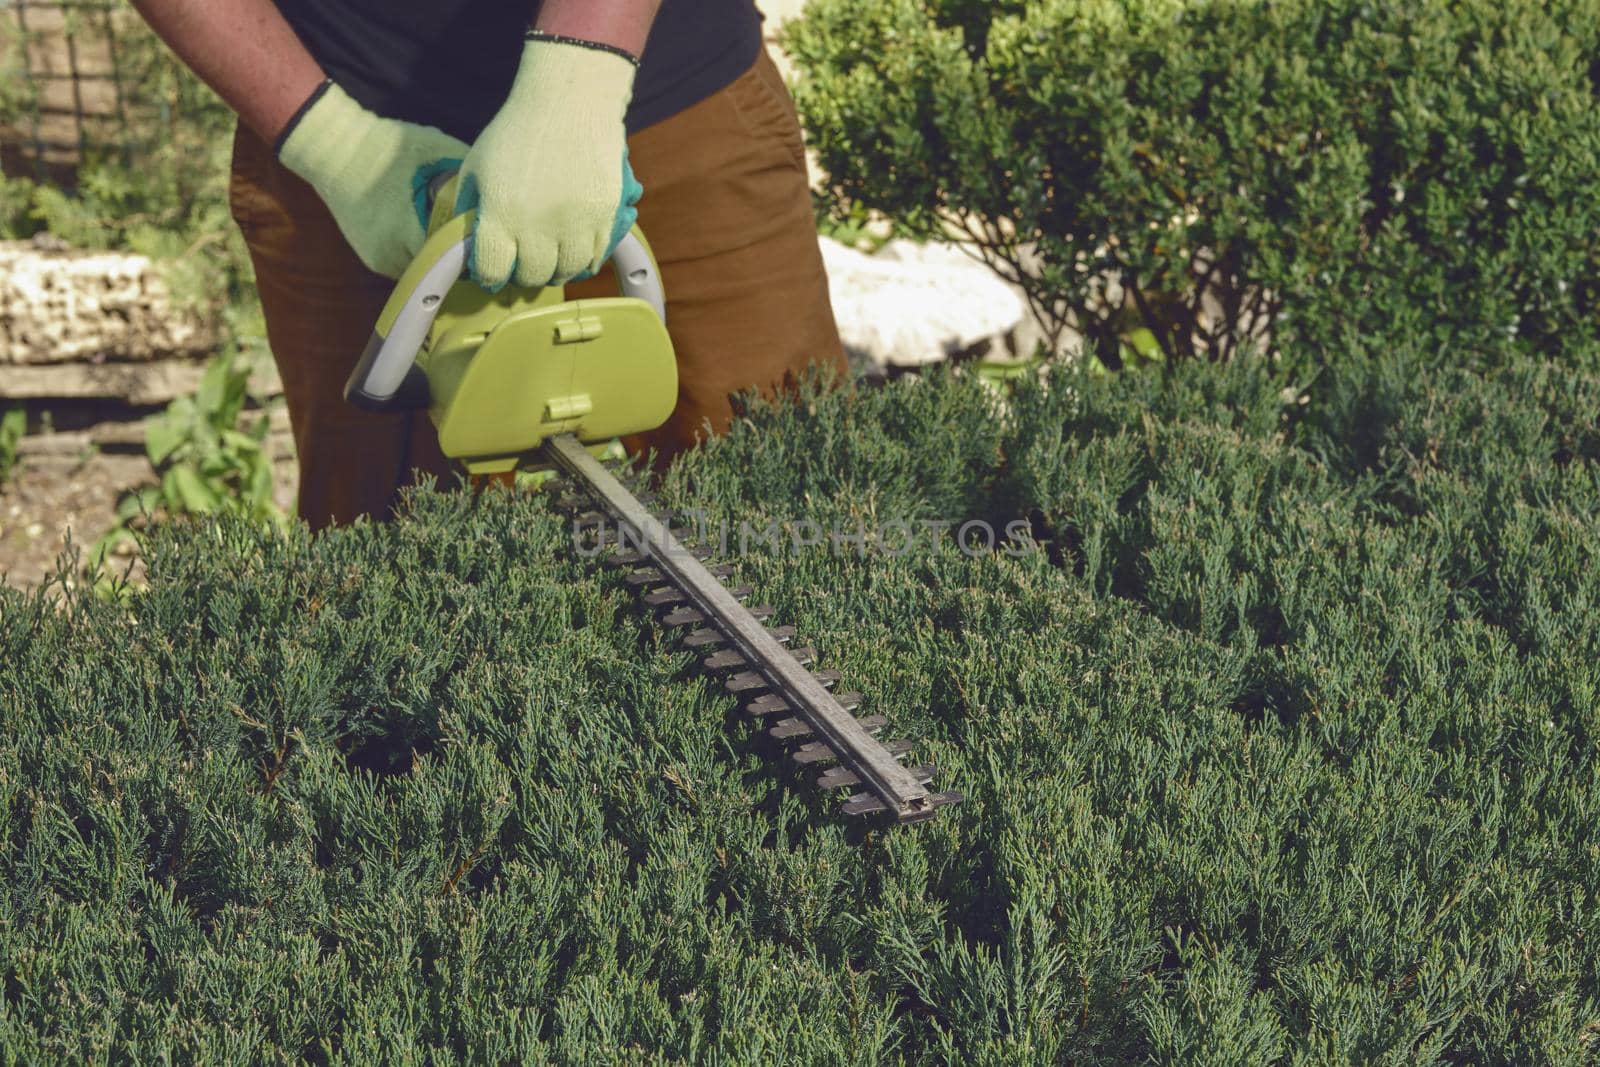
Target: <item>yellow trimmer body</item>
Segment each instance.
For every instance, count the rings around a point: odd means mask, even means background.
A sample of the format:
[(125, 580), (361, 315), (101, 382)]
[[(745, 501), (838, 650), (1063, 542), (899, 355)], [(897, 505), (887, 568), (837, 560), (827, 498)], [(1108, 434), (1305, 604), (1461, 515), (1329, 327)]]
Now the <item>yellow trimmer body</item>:
[(651, 430), (665, 422), (677, 402), (677, 362), (664, 319), (664, 297), (654, 256), (637, 228), (622, 241), (612, 258), (621, 296), (568, 301), (562, 288), (520, 289), (511, 284), (493, 295), (463, 276), (474, 214), (450, 215), (453, 194), (448, 184), (437, 193), (428, 240), (398, 283), (345, 390), (349, 400), (371, 410), (390, 411), (426, 407), (437, 428), (442, 451), (474, 474), (492, 474), (540, 464), (534, 454), (552, 434), (571, 433), (586, 445), (605, 445), (619, 436)]

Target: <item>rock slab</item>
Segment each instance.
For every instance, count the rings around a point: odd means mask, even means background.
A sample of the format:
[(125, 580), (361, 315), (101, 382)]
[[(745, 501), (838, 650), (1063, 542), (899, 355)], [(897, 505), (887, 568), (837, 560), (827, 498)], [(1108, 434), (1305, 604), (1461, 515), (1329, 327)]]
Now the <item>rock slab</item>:
[(156, 264), (149, 257), (128, 253), (56, 249), (25, 242), (0, 242), (0, 365), (129, 362), (201, 357), (212, 352), (218, 340), (215, 326), (196, 312), (176, 306)]
[(1017, 293), (995, 274), (954, 246), (893, 240), (872, 256), (825, 237), (819, 240), (829, 278), (831, 300), (844, 344), (853, 361), (879, 371), (921, 366), (964, 355), (983, 353), (1003, 342), (1027, 319), (1027, 308)]

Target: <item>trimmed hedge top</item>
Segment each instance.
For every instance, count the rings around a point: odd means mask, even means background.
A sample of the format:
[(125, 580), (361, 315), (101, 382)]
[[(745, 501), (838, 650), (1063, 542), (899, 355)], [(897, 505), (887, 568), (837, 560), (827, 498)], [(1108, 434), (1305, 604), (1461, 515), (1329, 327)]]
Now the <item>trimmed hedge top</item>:
[(1587, 1061), (1600, 1017), (1600, 790), (1596, 789), (1600, 503), (1600, 380), (1509, 355), (1491, 372), (1391, 352), (1336, 367), (1304, 389), (1257, 361), (1101, 378), (1065, 370), (1017, 395), (1002, 425), (975, 382), (943, 376), (754, 414), (670, 472), (666, 501), (732, 520), (1031, 517), (1045, 552), (965, 554), (946, 538), (899, 557), (759, 547), (739, 572), (971, 799), (915, 832), (865, 832), (756, 751), (728, 698), (642, 617), (617, 575), (576, 556), (543, 498), (418, 494), (402, 521), (277, 540), (229, 522), (167, 534), (151, 557), (151, 590), (121, 606), (78, 597), (65, 612), (7, 592), (0, 610), (0, 1047), (16, 1058), (616, 1061), (639, 1056), (737, 1062), (1168, 1060)]

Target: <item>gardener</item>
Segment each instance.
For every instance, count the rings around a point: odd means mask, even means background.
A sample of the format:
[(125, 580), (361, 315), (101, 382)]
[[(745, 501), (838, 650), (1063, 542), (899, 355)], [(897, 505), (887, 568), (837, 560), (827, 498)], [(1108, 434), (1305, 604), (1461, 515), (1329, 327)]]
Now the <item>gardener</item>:
[[(469, 0), (134, 0), (146, 20), (241, 117), (234, 146), (230, 205), (250, 249), (272, 349), (283, 381), (300, 463), (299, 514), (315, 528), (364, 515), (383, 517), (412, 473), (450, 474), (425, 415), (371, 415), (343, 403), (342, 388), (398, 275), (424, 240), (413, 198), (415, 176), (444, 160), (462, 160), (462, 206), (480, 211), (469, 271), (485, 287), (563, 284), (594, 272), (637, 212), (660, 263), (679, 366), (679, 403), (666, 426), (629, 444), (671, 454), (691, 444), (706, 425), (719, 432), (731, 421), (729, 395), (755, 386), (769, 393), (816, 362), (842, 371), (843, 361), (814, 230), (799, 125), (786, 89), (764, 48), (753, 0), (547, 0), (523, 4)], [(615, 293), (609, 271), (567, 288), (571, 298)]]

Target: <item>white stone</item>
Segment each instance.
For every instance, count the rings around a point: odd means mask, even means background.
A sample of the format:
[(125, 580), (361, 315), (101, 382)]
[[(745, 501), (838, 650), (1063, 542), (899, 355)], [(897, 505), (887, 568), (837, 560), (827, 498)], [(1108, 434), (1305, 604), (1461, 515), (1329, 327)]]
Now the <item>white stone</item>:
[(218, 339), (215, 324), (199, 313), (174, 305), (157, 265), (147, 257), (130, 253), (63, 250), (41, 241), (0, 243), (0, 364), (24, 365), (111, 361), (141, 361), (202, 356), (213, 349)]
[(822, 253), (829, 277), (831, 298), (842, 338), (853, 359), (879, 369), (922, 366), (968, 352), (987, 342), (999, 343), (1027, 317), (1024, 302), (1013, 290), (987, 268), (952, 246), (922, 246), (906, 241), (892, 242), (876, 255), (868, 255), (827, 238), (821, 238)]
[(769, 32), (774, 28), (799, 16), (807, 0), (757, 0), (757, 7), (765, 17)]

